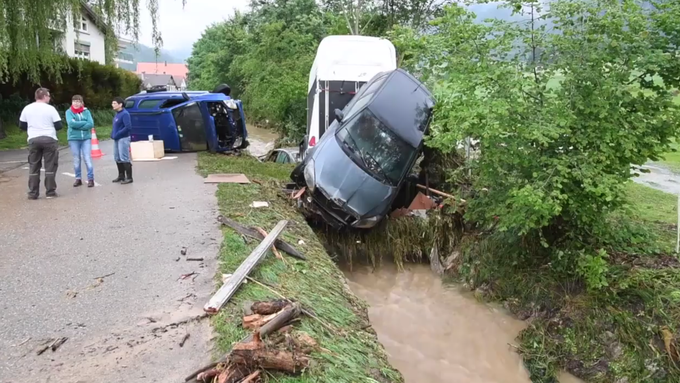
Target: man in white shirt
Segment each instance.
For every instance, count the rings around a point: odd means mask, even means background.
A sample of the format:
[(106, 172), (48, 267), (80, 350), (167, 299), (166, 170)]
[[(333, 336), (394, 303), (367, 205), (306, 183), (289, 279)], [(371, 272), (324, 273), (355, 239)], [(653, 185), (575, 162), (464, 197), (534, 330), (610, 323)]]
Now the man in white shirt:
[(44, 159), (46, 198), (56, 198), (56, 173), (58, 166), (58, 141), (56, 131), (62, 129), (62, 121), (56, 109), (49, 104), (50, 98), (49, 90), (45, 88), (40, 88), (35, 91), (35, 102), (28, 105), (23, 109), (20, 118), (20, 128), (28, 133), (29, 153), (28, 157), (29, 165), (28, 198), (32, 200), (38, 199), (40, 184), (40, 174), (43, 157)]

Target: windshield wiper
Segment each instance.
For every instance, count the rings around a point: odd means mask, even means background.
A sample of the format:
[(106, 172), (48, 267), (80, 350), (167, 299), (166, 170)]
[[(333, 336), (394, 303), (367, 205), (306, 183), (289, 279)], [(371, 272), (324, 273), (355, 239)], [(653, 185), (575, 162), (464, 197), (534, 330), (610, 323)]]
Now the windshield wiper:
[(356, 142), (349, 132), (345, 133), (345, 137), (349, 137), (352, 141), (353, 147), (343, 140), (343, 142), (348, 149), (353, 153), (357, 155), (357, 156), (362, 162), (364, 166), (368, 167), (368, 166), (364, 157), (363, 156), (362, 152), (360, 151)]
[(344, 137), (349, 137), (352, 141), (354, 148), (351, 147), (348, 143), (343, 140), (343, 142), (349, 150), (356, 154), (361, 160), (364, 166), (368, 169), (374, 168), (373, 166), (369, 166), (364, 156), (368, 156), (375, 165), (376, 165), (381, 177), (382, 177), (387, 181), (391, 183), (391, 181), (388, 177), (386, 173), (379, 163), (369, 153), (359, 150), (357, 143), (349, 132)]
[(367, 156), (372, 160), (372, 163), (376, 165), (379, 172), (384, 179), (389, 182), (392, 183), (392, 182), (391, 178), (390, 180), (383, 168), (378, 162), (375, 158), (368, 153), (363, 153)]

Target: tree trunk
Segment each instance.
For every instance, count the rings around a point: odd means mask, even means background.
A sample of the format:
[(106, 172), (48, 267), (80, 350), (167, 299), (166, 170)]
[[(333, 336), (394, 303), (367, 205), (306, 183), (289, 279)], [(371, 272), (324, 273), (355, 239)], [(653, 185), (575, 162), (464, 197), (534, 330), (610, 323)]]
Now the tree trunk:
[(3, 123), (1, 119), (0, 120), (0, 140), (1, 140), (7, 137), (7, 135), (5, 131), (4, 130)]

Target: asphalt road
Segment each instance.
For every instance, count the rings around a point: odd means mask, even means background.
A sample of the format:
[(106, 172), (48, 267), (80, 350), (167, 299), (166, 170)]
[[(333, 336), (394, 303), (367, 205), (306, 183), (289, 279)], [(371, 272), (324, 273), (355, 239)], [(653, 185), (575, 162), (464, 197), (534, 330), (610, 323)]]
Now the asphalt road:
[[(0, 382), (181, 382), (186, 375), (209, 361), (212, 333), (207, 319), (191, 320), (202, 313), (202, 307), (212, 293), (221, 233), (216, 223), (217, 205), (214, 186), (205, 185), (195, 171), (196, 154), (179, 154), (176, 159), (133, 163), (134, 183), (127, 186), (110, 183), (118, 174), (112, 156), (112, 141), (100, 142), (105, 157), (94, 159), (96, 188), (73, 188), (73, 171), (69, 150), (61, 152), (57, 179), (59, 198), (46, 200), (42, 186), (40, 200), (30, 202), (26, 197), (28, 170), (20, 162), (4, 168), (15, 168), (0, 173), (0, 374)], [(47, 340), (67, 336), (67, 341), (55, 351), (37, 352)], [(187, 257), (204, 258), (204, 262), (188, 261), (180, 254), (182, 247), (187, 247)], [(181, 274), (196, 272), (195, 278), (179, 279)], [(183, 347), (178, 345), (188, 335)]]

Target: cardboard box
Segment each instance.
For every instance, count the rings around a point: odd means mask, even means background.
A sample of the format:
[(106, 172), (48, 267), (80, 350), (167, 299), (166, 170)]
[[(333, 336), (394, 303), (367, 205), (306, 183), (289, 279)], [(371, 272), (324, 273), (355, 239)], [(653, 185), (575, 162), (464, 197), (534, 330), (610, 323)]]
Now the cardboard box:
[(139, 141), (131, 143), (132, 160), (150, 160), (159, 159), (163, 158), (165, 153), (164, 148), (163, 141)]

